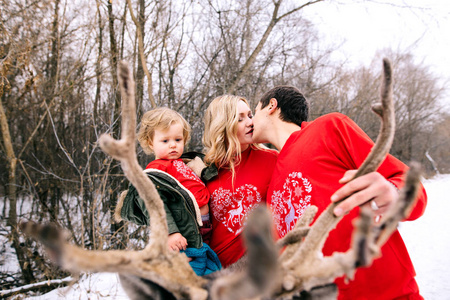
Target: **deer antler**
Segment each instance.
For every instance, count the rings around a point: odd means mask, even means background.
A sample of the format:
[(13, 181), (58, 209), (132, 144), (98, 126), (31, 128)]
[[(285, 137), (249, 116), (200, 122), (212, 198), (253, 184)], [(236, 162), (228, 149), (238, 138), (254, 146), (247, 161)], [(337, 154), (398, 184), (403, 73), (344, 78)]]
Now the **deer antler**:
[(102, 148), (105, 152), (121, 162), (125, 175), (136, 188), (140, 196), (144, 201), (151, 220), (150, 242), (143, 251), (88, 251), (69, 244), (65, 240), (62, 234), (44, 235), (50, 228), (46, 226), (37, 226), (30, 224), (22, 224), (23, 231), (44, 242), (47, 246), (51, 246), (52, 251), (57, 257), (61, 267), (72, 272), (88, 271), (99, 272), (117, 272), (125, 275), (136, 276), (153, 282), (172, 293), (176, 298), (207, 299), (207, 291), (201, 287), (206, 284), (206, 280), (196, 275), (190, 266), (186, 256), (177, 252), (169, 251), (167, 245), (168, 230), (163, 203), (153, 184), (140, 167), (137, 160), (135, 144), (136, 115), (135, 110), (134, 83), (127, 64), (122, 61), (119, 66), (119, 80), (122, 96), (122, 131), (120, 140), (116, 140), (108, 135), (102, 135), (99, 141)]
[(381, 119), (381, 124), (380, 131), (374, 146), (371, 151), (358, 170), (353, 179), (377, 170), (378, 168), (384, 160), (390, 149), (394, 138), (395, 128), (395, 117), (393, 100), (392, 95), (392, 87), (393, 83), (392, 76), (392, 67), (390, 61), (384, 57), (383, 62), (383, 77), (381, 91), (381, 102), (373, 104), (372, 109)]
[[(136, 119), (134, 97), (134, 83), (126, 63), (121, 63), (119, 69), (119, 79), (122, 95), (122, 136), (118, 141), (104, 134), (100, 139), (100, 145), (104, 151), (120, 161), (125, 174), (144, 201), (151, 220), (150, 242), (143, 251), (90, 251), (68, 244), (62, 231), (49, 225), (41, 226), (31, 222), (20, 224), (23, 231), (43, 242), (51, 254), (64, 269), (74, 272), (86, 271), (99, 272), (118, 272), (123, 286), (131, 299), (151, 298), (155, 291), (158, 297), (182, 299), (241, 299), (267, 297), (271, 299), (279, 299), (289, 297), (301, 291), (308, 291), (316, 287), (325, 286), (322, 290), (335, 296), (336, 289), (329, 285), (335, 278), (344, 274), (351, 277), (356, 267), (369, 264), (382, 246), (396, 228), (397, 224), (408, 212), (414, 204), (420, 180), (420, 173), (417, 166), (412, 165), (399, 200), (385, 215), (379, 227), (375, 231), (372, 225), (372, 212), (361, 209), (361, 216), (354, 235), (352, 248), (345, 253), (336, 253), (329, 257), (322, 258), (322, 248), (329, 232), (343, 218), (334, 216), (333, 210), (337, 204), (331, 204), (316, 221), (313, 226), (309, 227), (317, 212), (317, 208), (312, 206), (307, 209), (292, 231), (278, 242), (278, 247), (287, 247), (277, 260), (278, 248), (273, 244), (270, 216), (262, 209), (256, 209), (249, 217), (244, 233), (248, 249), (247, 261), (244, 267), (233, 266), (225, 270), (203, 277), (197, 277), (189, 265), (186, 256), (177, 252), (168, 251), (167, 242), (168, 231), (163, 204), (152, 182), (144, 174), (136, 159), (135, 138)], [(381, 93), (381, 105), (376, 105), (372, 108), (383, 119), (379, 136), (373, 149), (356, 174), (354, 178), (376, 170), (387, 154), (392, 143), (394, 131), (394, 115), (392, 99), (392, 72), (390, 62), (385, 58), (383, 87)], [(275, 274), (280, 274), (280, 280), (274, 280)]]
[(211, 299), (231, 300), (240, 299), (252, 299), (264, 296), (269, 296), (277, 282), (278, 266), (278, 250), (273, 242), (271, 216), (268, 210), (263, 206), (259, 206), (249, 215), (246, 226), (244, 229), (244, 236), (247, 243), (247, 259), (244, 267), (240, 270), (233, 271), (223, 276), (218, 275), (218, 279), (213, 282), (211, 290)]
[[(157, 297), (183, 299), (208, 299), (209, 289), (217, 292), (210, 299), (234, 299), (252, 297), (270, 291), (268, 283), (271, 276), (277, 265), (277, 250), (274, 246), (271, 234), (271, 220), (266, 212), (257, 211), (248, 223), (252, 224), (245, 231), (249, 241), (249, 252), (248, 259), (251, 265), (257, 265), (257, 259), (264, 257), (268, 263), (260, 265), (259, 268), (249, 268), (247, 272), (240, 275), (241, 281), (234, 281), (237, 285), (224, 286), (225, 281), (217, 280), (220, 276), (226, 278), (225, 274), (231, 274), (235, 271), (227, 271), (204, 278), (197, 276), (191, 268), (185, 255), (178, 252), (169, 251), (167, 245), (168, 230), (163, 203), (153, 184), (143, 172), (137, 161), (135, 145), (135, 135), (136, 121), (134, 91), (134, 82), (126, 63), (121, 62), (119, 66), (119, 80), (122, 97), (122, 131), (120, 140), (116, 140), (108, 135), (102, 135), (99, 141), (102, 148), (105, 152), (121, 162), (125, 175), (137, 190), (140, 196), (144, 200), (146, 208), (150, 215), (150, 242), (143, 251), (91, 251), (82, 249), (68, 243), (64, 233), (53, 225), (39, 225), (32, 222), (22, 223), (21, 228), (25, 233), (39, 240), (46, 246), (48, 251), (53, 258), (63, 268), (74, 273), (83, 271), (100, 272), (119, 272), (122, 285), (131, 299), (137, 299)], [(229, 298), (235, 291), (243, 291), (235, 297)], [(232, 279), (236, 275), (231, 275), (228, 279)], [(237, 288), (230, 290), (233, 286)]]
[(150, 242), (144, 252), (149, 255), (149, 258), (155, 257), (161, 254), (165, 255), (168, 251), (167, 245), (168, 231), (163, 204), (154, 185), (148, 177), (144, 174), (142, 169), (138, 163), (136, 153), (136, 140), (135, 136), (136, 124), (136, 114), (134, 90), (134, 82), (130, 73), (128, 66), (124, 61), (119, 64), (119, 83), (121, 88), (122, 102), (122, 124), (121, 139), (117, 140), (106, 134), (100, 135), (99, 144), (103, 151), (121, 162), (121, 165), (125, 175), (136, 188), (139, 194), (145, 202), (146, 207), (150, 215), (150, 220), (152, 220), (152, 229), (150, 233)]

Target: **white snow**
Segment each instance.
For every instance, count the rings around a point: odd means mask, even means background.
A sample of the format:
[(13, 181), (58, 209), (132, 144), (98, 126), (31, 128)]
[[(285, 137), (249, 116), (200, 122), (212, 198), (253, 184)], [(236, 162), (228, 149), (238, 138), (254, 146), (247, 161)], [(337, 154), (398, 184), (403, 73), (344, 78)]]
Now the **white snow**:
[[(422, 295), (425, 299), (450, 299), (450, 287), (448, 283), (450, 279), (450, 256), (448, 252), (450, 248), (450, 236), (447, 231), (450, 227), (450, 217), (446, 216), (450, 213), (450, 202), (447, 195), (450, 191), (450, 174), (436, 176), (432, 179), (423, 181), (428, 195), (428, 205), (424, 215), (417, 220), (410, 222), (405, 222), (400, 225), (400, 231), (416, 269), (417, 279)], [(123, 300), (128, 299), (120, 284), (117, 274), (105, 273), (83, 275), (79, 281), (70, 287), (60, 288), (41, 296), (25, 298), (37, 300), (72, 299), (94, 299)]]
[(25, 299), (42, 300), (61, 300), (65, 299), (70, 300), (81, 300), (85, 299), (94, 300), (98, 299), (107, 300), (129, 300), (120, 284), (117, 273), (96, 273), (94, 274), (85, 274), (78, 282), (73, 285), (62, 288), (56, 289), (48, 293), (41, 296), (30, 297)]
[(414, 221), (401, 223), (399, 230), (404, 240), (416, 270), (416, 277), (422, 296), (426, 299), (450, 299), (450, 256), (449, 252), (450, 248), (450, 235), (448, 231), (450, 228), (450, 201), (449, 197), (450, 189), (450, 174), (436, 176), (432, 179), (423, 181), (428, 197), (428, 202), (426, 210), (423, 216)]

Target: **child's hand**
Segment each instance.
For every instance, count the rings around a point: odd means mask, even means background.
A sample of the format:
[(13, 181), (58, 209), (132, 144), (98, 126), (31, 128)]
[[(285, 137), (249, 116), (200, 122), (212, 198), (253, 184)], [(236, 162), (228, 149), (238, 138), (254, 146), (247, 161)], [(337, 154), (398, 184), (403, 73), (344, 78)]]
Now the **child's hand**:
[(168, 245), (169, 249), (176, 251), (185, 250), (187, 246), (187, 240), (179, 233), (172, 233), (174, 234), (170, 234), (168, 238)]
[(209, 213), (209, 205), (207, 204), (199, 208), (200, 210), (200, 212), (202, 216), (204, 215), (208, 215)]

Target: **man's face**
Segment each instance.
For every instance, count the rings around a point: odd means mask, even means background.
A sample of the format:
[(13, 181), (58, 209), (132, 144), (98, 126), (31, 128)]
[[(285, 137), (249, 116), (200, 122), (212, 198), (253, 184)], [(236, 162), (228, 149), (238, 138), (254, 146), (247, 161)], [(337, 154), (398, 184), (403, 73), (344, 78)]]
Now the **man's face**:
[(253, 117), (253, 142), (256, 143), (265, 143), (269, 141), (267, 141), (264, 133), (267, 125), (268, 120), (266, 116), (267, 116), (267, 111), (269, 106), (267, 106), (263, 109), (261, 109), (261, 102), (259, 102), (255, 109), (255, 113)]

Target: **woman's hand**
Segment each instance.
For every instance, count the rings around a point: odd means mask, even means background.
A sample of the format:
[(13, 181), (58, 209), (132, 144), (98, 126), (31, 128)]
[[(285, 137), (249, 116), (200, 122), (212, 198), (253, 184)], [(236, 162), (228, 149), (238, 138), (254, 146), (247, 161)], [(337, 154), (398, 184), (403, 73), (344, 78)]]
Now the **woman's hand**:
[(373, 172), (359, 177), (349, 182), (353, 177), (357, 170), (348, 170), (338, 183), (346, 184), (331, 196), (331, 202), (338, 202), (345, 199), (335, 207), (334, 214), (338, 217), (347, 213), (357, 206), (366, 205), (370, 206), (372, 210), (374, 210), (377, 215), (381, 215), (387, 211), (391, 204), (395, 202), (398, 198), (398, 191), (396, 187), (379, 173), (377, 172)]
[(187, 163), (185, 164), (190, 168), (191, 168), (196, 175), (201, 178), (201, 175), (202, 171), (206, 166), (205, 164), (200, 157), (196, 156), (195, 158), (191, 160)]
[(168, 246), (170, 250), (176, 251), (185, 250), (187, 246), (187, 240), (179, 233), (172, 233), (174, 234), (170, 234), (168, 238)]

